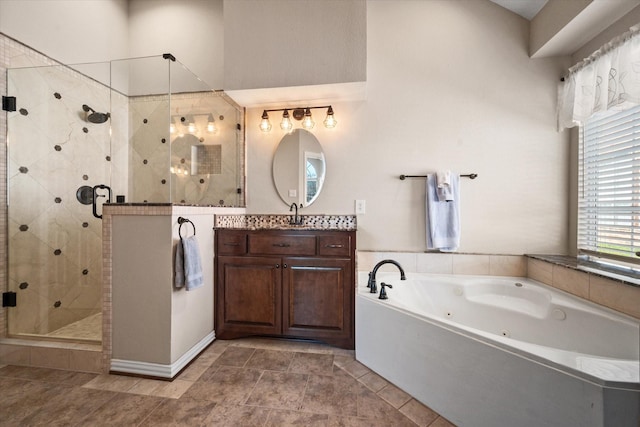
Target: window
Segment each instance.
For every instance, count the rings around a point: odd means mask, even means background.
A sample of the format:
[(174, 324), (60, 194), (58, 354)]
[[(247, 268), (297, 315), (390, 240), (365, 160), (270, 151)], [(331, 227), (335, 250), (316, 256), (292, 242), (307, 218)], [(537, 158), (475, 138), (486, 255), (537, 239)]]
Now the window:
[(578, 249), (583, 253), (630, 263), (640, 264), (640, 106), (620, 112), (610, 112), (606, 114), (595, 115), (588, 119), (580, 129), (578, 229)]
[(306, 169), (306, 203), (308, 204), (315, 198), (317, 191), (318, 178), (318, 174), (315, 167), (311, 161), (307, 158)]

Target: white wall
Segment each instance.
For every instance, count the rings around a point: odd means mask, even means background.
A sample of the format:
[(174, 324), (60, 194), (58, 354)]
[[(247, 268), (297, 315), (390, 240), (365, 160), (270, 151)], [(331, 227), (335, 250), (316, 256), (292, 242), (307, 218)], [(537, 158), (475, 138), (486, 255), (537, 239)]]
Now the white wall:
[(125, 58), (129, 55), (128, 42), (127, 0), (0, 0), (0, 32), (5, 34), (29, 46), (62, 63), (71, 64), (108, 61), (114, 59)]
[[(424, 183), (422, 179), (398, 180), (399, 174), (419, 174), (444, 169), (480, 175), (476, 180), (463, 179), (461, 187), (462, 233), (460, 251), (486, 253), (562, 253), (566, 252), (568, 213), (568, 135), (555, 130), (556, 84), (568, 64), (568, 58), (531, 60), (528, 56), (528, 22), (488, 1), (404, 1), (372, 1), (367, 3), (367, 101), (334, 105), (338, 126), (332, 130), (323, 129), (318, 118), (314, 133), (323, 145), (327, 158), (327, 178), (322, 193), (313, 205), (303, 209), (302, 213), (354, 213), (354, 199), (366, 199), (367, 213), (358, 217), (358, 249), (425, 251), (424, 202)], [(288, 210), (273, 188), (270, 163), (281, 134), (276, 125), (270, 134), (262, 134), (258, 129), (261, 111), (254, 109), (247, 113), (248, 175), (248, 209), (253, 213), (283, 213)]]

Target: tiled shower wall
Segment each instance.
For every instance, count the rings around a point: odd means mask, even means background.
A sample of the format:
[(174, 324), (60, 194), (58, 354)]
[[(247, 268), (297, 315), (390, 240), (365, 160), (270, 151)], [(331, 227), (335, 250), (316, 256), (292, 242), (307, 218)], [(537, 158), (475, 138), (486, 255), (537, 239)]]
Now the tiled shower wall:
[(117, 135), (127, 128), (122, 121), (111, 129), (115, 134), (114, 141), (124, 141), (119, 146), (110, 147), (110, 122), (95, 124), (88, 121), (81, 107), (84, 103), (101, 112), (111, 111), (114, 117), (124, 118), (126, 124), (127, 110), (126, 98), (64, 66), (37, 66), (51, 64), (50, 60), (39, 58), (15, 43), (9, 43), (17, 54), (11, 56), (6, 93), (17, 97), (18, 111), (7, 113), (12, 148), (9, 152), (8, 168), (9, 204), (8, 216), (9, 262), (8, 288), (17, 292), (18, 306), (8, 311), (11, 334), (46, 334), (68, 324), (99, 312), (101, 299), (101, 221), (93, 216), (91, 205), (81, 204), (76, 197), (76, 190), (83, 186), (92, 187), (99, 184), (122, 186), (111, 182), (111, 170), (117, 171), (124, 166), (114, 166), (113, 157), (126, 159), (127, 135)]
[[(243, 117), (241, 108), (220, 91), (172, 94), (170, 100), (168, 95), (130, 97), (129, 101), (131, 142), (130, 187), (131, 201), (160, 203), (167, 202), (223, 206), (239, 206), (243, 204), (244, 182), (242, 170), (244, 155), (243, 131)], [(210, 117), (214, 120), (215, 133), (206, 129)], [(168, 116), (173, 120), (173, 132), (169, 132)], [(192, 121), (196, 128), (189, 133), (188, 123)], [(209, 154), (206, 158), (196, 156), (193, 152)], [(171, 162), (171, 170), (166, 166)]]
[[(7, 94), (7, 69), (13, 67), (43, 65), (54, 65), (53, 61), (6, 36), (0, 34), (0, 87), (3, 96)], [(0, 261), (3, 265), (0, 269), (0, 291), (4, 292), (8, 291), (7, 270), (8, 257), (7, 252), (7, 227), (3, 226), (7, 223), (8, 212), (7, 207), (7, 183), (5, 179), (0, 179), (0, 225)], [(0, 172), (4, 178), (7, 173), (7, 113), (3, 111), (0, 114)], [(0, 336), (5, 337), (7, 333), (7, 316), (8, 308), (0, 308)]]

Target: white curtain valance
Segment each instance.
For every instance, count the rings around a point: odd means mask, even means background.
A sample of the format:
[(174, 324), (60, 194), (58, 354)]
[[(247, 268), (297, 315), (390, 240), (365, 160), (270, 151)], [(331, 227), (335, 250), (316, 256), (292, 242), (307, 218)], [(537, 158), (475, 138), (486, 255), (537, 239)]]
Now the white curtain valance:
[(558, 94), (558, 129), (561, 130), (581, 124), (592, 115), (614, 109), (618, 111), (640, 104), (640, 25), (634, 27), (628, 32), (612, 41), (581, 62), (569, 69), (569, 73), (559, 85)]

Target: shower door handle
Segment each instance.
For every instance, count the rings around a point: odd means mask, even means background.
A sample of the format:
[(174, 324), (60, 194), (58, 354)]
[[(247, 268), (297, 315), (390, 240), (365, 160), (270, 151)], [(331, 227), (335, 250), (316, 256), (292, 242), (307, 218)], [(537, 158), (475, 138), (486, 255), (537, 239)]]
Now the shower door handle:
[[(100, 184), (102, 185), (97, 185), (93, 187), (93, 204), (92, 208), (94, 217), (101, 219), (103, 214), (98, 214), (97, 209), (97, 201), (99, 197), (107, 197), (106, 203), (110, 203), (112, 194), (110, 186)], [(97, 193), (101, 189), (107, 189), (107, 195)]]

